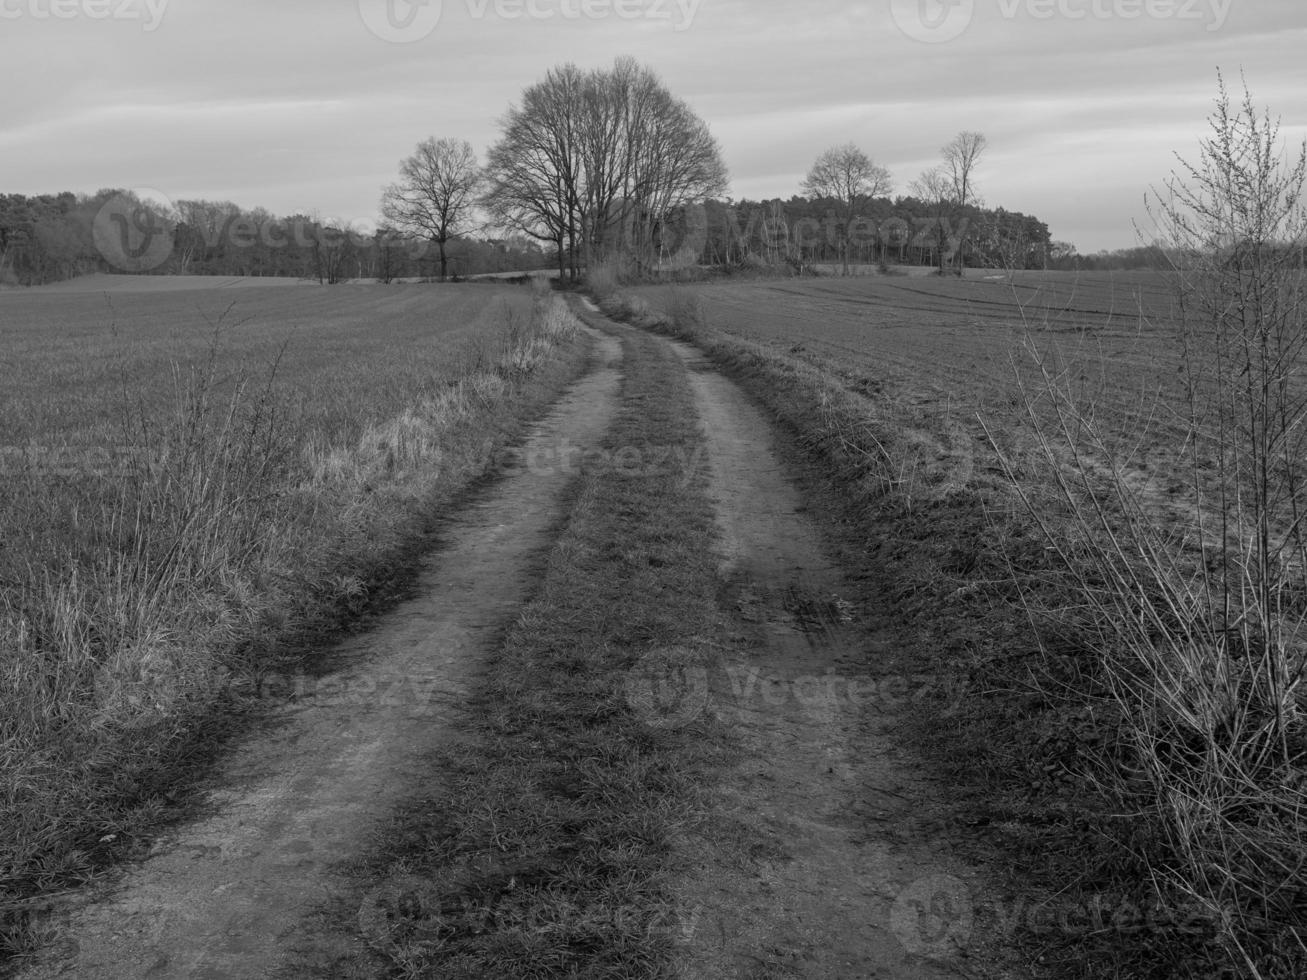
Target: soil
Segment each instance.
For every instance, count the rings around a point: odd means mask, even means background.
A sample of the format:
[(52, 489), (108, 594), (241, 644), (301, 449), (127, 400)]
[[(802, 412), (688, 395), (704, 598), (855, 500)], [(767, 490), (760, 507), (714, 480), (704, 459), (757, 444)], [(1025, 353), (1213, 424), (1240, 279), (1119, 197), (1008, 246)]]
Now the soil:
[(533, 560), (547, 545), (565, 510), (564, 492), (575, 474), (560, 449), (596, 446), (616, 408), (621, 354), (618, 341), (595, 333), (598, 363), (528, 436), (518, 468), (449, 522), (441, 549), (427, 560), (412, 597), (378, 621), (373, 630), (347, 639), (333, 657), (347, 666), (326, 683), (291, 684), (289, 701), (268, 720), (267, 729), (238, 749), (215, 777), (204, 817), (159, 840), (147, 859), (126, 871), (107, 893), (85, 896), (68, 912), (65, 933), (21, 978), (57, 977), (225, 980), (271, 976), (293, 957), (293, 941), (303, 921), (334, 896), (339, 865), (366, 852), (372, 835), (399, 802), (430, 778), (422, 760), (458, 729), (479, 663), (531, 590)]

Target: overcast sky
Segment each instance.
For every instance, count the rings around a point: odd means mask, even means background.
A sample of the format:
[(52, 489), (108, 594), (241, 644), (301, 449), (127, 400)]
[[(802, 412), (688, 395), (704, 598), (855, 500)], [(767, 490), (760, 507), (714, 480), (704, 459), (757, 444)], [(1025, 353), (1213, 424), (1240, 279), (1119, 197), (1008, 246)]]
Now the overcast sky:
[(417, 142), (430, 135), (466, 138), (483, 154), (506, 107), (553, 65), (571, 61), (589, 68), (628, 53), (651, 67), (708, 122), (722, 147), (736, 198), (790, 197), (815, 156), (832, 144), (854, 141), (892, 172), (899, 192), (937, 159), (939, 148), (961, 129), (983, 131), (991, 146), (976, 177), (985, 203), (1034, 214), (1083, 252), (1137, 244), (1132, 221), (1145, 222), (1144, 195), (1175, 167), (1173, 150), (1192, 158), (1216, 93), (1217, 68), (1238, 88), (1241, 68), (1256, 101), (1282, 118), (1285, 134), (1297, 142), (1307, 133), (1307, 8), (1303, 0), (873, 0), (864, 3), (784, 0), (303, 0), (0, 0), (0, 191), (30, 193), (122, 187), (151, 189), (171, 198), (202, 197), (365, 224), (375, 219), (379, 193)]

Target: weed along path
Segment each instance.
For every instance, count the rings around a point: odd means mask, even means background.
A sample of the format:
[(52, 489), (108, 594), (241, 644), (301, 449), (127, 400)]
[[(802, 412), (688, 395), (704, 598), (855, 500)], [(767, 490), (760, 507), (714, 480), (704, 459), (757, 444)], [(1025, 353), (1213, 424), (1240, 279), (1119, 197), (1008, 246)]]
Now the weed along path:
[(677, 702), (659, 723), (688, 724), (708, 716), (742, 747), (717, 790), (729, 831), (709, 846), (695, 875), (681, 884), (680, 904), (698, 910), (695, 928), (682, 949), (682, 975), (701, 978), (943, 978), (1011, 975), (992, 964), (975, 908), (986, 891), (982, 875), (952, 857), (938, 808), (911, 758), (892, 743), (887, 730), (923, 678), (873, 679), (876, 653), (893, 639), (868, 632), (841, 571), (826, 555), (817, 526), (806, 514), (800, 491), (786, 475), (770, 423), (743, 393), (691, 347), (671, 341), (686, 367), (707, 441), (710, 494), (719, 526), (719, 605), (729, 628), (729, 642), (699, 668), (663, 676), (660, 698)]
[(359, 853), (399, 799), (432, 778), (424, 758), (464, 722), (466, 693), (474, 684), (485, 655), (531, 590), (534, 562), (565, 513), (564, 491), (574, 476), (567, 454), (593, 446), (603, 437), (617, 404), (622, 349), (615, 339), (595, 333), (598, 363), (532, 431), (514, 468), (448, 522), (442, 549), (428, 557), (411, 598), (377, 621), (375, 628), (345, 640), (338, 659), (344, 667), (275, 713), (268, 730), (237, 749), (217, 777), (206, 817), (176, 830), (109, 890), (69, 911), (63, 935), (22, 977), (249, 979), (272, 976), (288, 965), (308, 915), (331, 899), (339, 883), (336, 867)]

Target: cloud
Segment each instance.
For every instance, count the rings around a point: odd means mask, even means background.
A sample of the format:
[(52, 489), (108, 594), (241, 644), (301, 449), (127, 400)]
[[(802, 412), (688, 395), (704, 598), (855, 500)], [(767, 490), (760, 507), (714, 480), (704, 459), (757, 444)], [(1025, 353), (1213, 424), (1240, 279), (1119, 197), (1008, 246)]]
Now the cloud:
[[(463, 137), (483, 152), (496, 137), (496, 120), (525, 87), (559, 62), (601, 65), (626, 52), (651, 65), (708, 120), (722, 145), (738, 196), (789, 197), (820, 150), (852, 139), (892, 171), (900, 190), (937, 158), (939, 147), (963, 128), (984, 130), (992, 148), (978, 176), (987, 201), (1036, 214), (1084, 250), (1133, 243), (1131, 221), (1148, 185), (1166, 177), (1174, 150), (1193, 150), (1215, 95), (1215, 68), (1222, 65), (1234, 85), (1243, 64), (1255, 97), (1284, 116), (1291, 136), (1307, 118), (1307, 77), (1299, 56), (1307, 36), (1307, 8), (1287, 0), (1233, 5), (1217, 31), (1210, 20), (1107, 16), (1136, 0), (977, 0), (973, 19), (958, 39), (942, 45), (915, 41), (896, 26), (887, 3), (702, 0), (688, 24), (648, 17), (618, 17), (610, 5), (603, 16), (503, 17), (505, 0), (443, 0), (439, 22), (429, 35), (412, 44), (387, 43), (369, 30), (355, 1), (173, 0), (154, 32), (133, 21), (21, 17), (0, 23), (6, 95), (0, 114), (5, 192), (92, 191), (105, 186), (153, 186), (171, 195), (221, 197), (283, 213), (299, 210), (369, 217), (398, 160), (429, 134)], [(524, 4), (601, 4), (606, 0), (520, 0)], [(5, 11), (24, 10), (45, 0), (6, 0)], [(650, 6), (672, 11), (680, 0), (639, 0)]]

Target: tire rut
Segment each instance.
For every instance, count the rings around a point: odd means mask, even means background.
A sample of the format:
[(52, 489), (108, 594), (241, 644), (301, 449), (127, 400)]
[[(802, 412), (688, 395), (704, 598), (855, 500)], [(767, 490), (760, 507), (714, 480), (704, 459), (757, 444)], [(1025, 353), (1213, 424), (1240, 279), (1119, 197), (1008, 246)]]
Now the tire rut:
[(785, 472), (769, 421), (736, 384), (719, 374), (696, 349), (670, 340), (687, 367), (708, 441), (711, 489), (720, 527), (722, 601), (735, 621), (736, 647), (709, 668), (709, 708), (744, 743), (745, 755), (722, 789), (728, 812), (766, 845), (716, 868), (689, 886), (683, 901), (704, 911), (687, 951), (685, 975), (708, 978), (745, 977), (883, 978), (934, 980), (975, 975), (978, 951), (970, 903), (985, 887), (980, 874), (949, 855), (949, 835), (938, 831), (940, 817), (914, 761), (886, 734), (902, 704), (878, 704), (878, 683), (870, 677), (877, 650), (894, 642), (859, 625), (842, 570), (826, 557), (818, 528), (806, 515), (802, 496)]
[(294, 963), (294, 942), (313, 913), (343, 890), (337, 866), (365, 852), (372, 832), (430, 774), (424, 763), (431, 749), (447, 741), (465, 717), (465, 702), (486, 653), (532, 588), (532, 559), (546, 547), (565, 510), (564, 493), (573, 476), (569, 455), (599, 443), (617, 407), (622, 350), (618, 341), (590, 329), (597, 346), (597, 366), (571, 388), (530, 434), (518, 458), (525, 463), (448, 521), (441, 548), (426, 559), (412, 597), (384, 616), (368, 631), (344, 640), (332, 657), (347, 665), (300, 698), (273, 711), (268, 728), (234, 750), (215, 778), (203, 818), (172, 831), (110, 888), (83, 896), (67, 911), (62, 937), (19, 977), (29, 980), (59, 976), (218, 980), (269, 976)]

